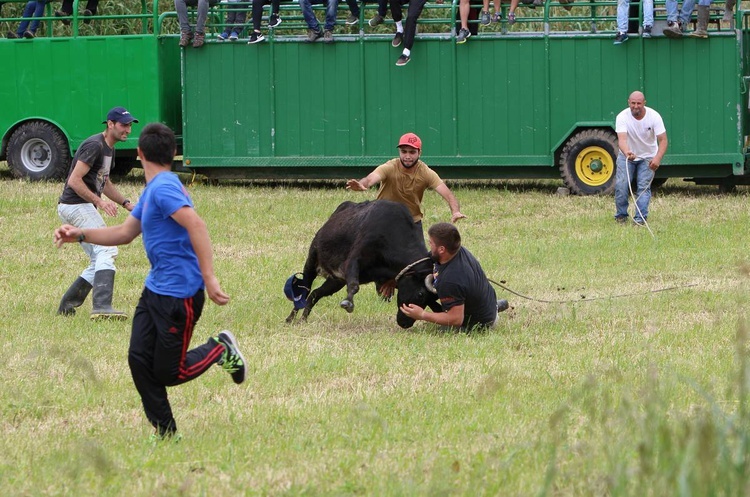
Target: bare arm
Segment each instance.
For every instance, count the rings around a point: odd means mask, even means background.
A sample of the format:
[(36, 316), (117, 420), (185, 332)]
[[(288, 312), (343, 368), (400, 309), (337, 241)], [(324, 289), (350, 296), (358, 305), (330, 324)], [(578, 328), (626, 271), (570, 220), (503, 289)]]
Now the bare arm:
[(345, 188), (354, 191), (365, 191), (375, 184), (380, 183), (382, 179), (377, 173), (373, 171), (372, 173), (358, 181), (353, 179), (348, 180)]
[(628, 145), (627, 135), (626, 131), (617, 133), (619, 150), (625, 155), (628, 160), (632, 161), (636, 159), (635, 154), (631, 152)]
[(457, 200), (450, 189), (443, 182), (434, 190), (438, 193), (445, 199), (449, 206), (451, 211), (451, 222), (455, 224), (459, 219), (466, 218), (466, 216), (460, 212), (460, 208), (459, 204)]
[(650, 169), (655, 170), (659, 167), (668, 147), (668, 141), (667, 137), (666, 132), (659, 135), (657, 135), (658, 150), (657, 153), (650, 163), (649, 165)]
[(123, 205), (126, 199), (119, 191), (110, 180), (111, 179), (107, 178), (103, 191), (104, 195), (117, 204), (129, 211), (132, 211), (135, 205), (129, 202)]
[(76, 193), (78, 196), (102, 210), (110, 216), (115, 216), (117, 212), (117, 205), (112, 202), (105, 201), (98, 196), (87, 187), (83, 180), (84, 176), (90, 171), (90, 166), (82, 161), (77, 161), (67, 183)]
[(200, 268), (209, 298), (218, 305), (226, 305), (229, 301), (229, 297), (221, 288), (218, 280), (214, 273), (212, 247), (210, 239), (205, 222), (203, 221), (193, 208), (185, 206), (177, 210), (171, 217), (179, 224), (187, 230), (194, 250), (197, 256)]
[(141, 233), (141, 227), (140, 222), (132, 216), (128, 216), (122, 224), (109, 227), (92, 229), (92, 228), (83, 229), (69, 225), (63, 225), (55, 230), (54, 235), (54, 243), (59, 248), (65, 243), (70, 243), (83, 241), (97, 245), (110, 246), (116, 246), (130, 243), (134, 239)]
[(415, 304), (403, 304), (400, 309), (404, 314), (416, 320), (421, 320), (434, 323), (443, 326), (451, 326), (458, 327), (462, 325), (464, 318), (464, 305), (457, 305), (444, 312), (434, 312), (428, 311)]

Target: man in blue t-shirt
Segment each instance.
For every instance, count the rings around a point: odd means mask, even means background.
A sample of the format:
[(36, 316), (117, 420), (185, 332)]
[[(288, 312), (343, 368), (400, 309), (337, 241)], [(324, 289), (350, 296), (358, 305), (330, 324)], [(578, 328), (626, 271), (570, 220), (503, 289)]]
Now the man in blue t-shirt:
[(490, 327), (495, 324), (499, 307), (503, 310), (508, 307), (505, 301), (497, 301), (495, 292), (477, 259), (465, 248), (461, 246), (461, 237), (456, 227), (449, 223), (439, 223), (430, 227), (428, 232), (431, 255), (435, 263), (433, 284), (437, 292), (442, 308), (442, 312), (431, 312), (413, 304), (404, 304), (401, 308), (402, 312), (413, 319), (431, 322), (442, 326), (466, 329)]
[(170, 172), (176, 148), (174, 133), (163, 124), (156, 123), (145, 126), (139, 137), (138, 151), (145, 174), (146, 186), (137, 205), (121, 225), (87, 230), (66, 224), (55, 230), (55, 243), (59, 248), (63, 243), (82, 242), (111, 246), (129, 243), (142, 233), (144, 247), (151, 266), (133, 320), (128, 360), (134, 383), (141, 397), (147, 418), (156, 429), (156, 438), (167, 438), (176, 434), (177, 429), (165, 387), (178, 385), (197, 378), (213, 364), (221, 365), (238, 385), (244, 381), (246, 372), (245, 361), (231, 332), (225, 330), (198, 347), (188, 350), (194, 327), (201, 315), (206, 293), (218, 305), (226, 305), (230, 298), (222, 289), (214, 273), (211, 243), (205, 223), (194, 210), (192, 200), (177, 176)]

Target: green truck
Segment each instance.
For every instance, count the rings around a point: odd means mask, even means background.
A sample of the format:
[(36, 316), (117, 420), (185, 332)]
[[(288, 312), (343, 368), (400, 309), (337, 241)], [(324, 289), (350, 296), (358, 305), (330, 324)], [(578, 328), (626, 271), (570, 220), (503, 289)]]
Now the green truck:
[[(392, 24), (374, 29), (366, 24), (376, 6), (366, 3), (358, 25), (337, 30), (334, 44), (304, 43), (305, 26), (296, 4), (282, 4), (283, 29), (272, 30), (263, 44), (220, 43), (215, 35), (222, 30), (223, 4), (216, 7), (209, 21), (209, 42), (200, 49), (178, 49), (176, 35), (162, 28), (174, 13), (158, 13), (157, 5), (143, 7), (144, 26), (153, 27), (139, 34), (98, 36), (76, 33), (25, 40), (0, 40), (0, 60), (6, 61), (7, 77), (0, 84), (5, 103), (0, 110), (1, 152), (16, 175), (39, 180), (64, 176), (71, 155), (82, 140), (99, 129), (98, 124), (109, 106), (123, 105), (141, 120), (127, 143), (118, 145), (116, 168), (137, 165), (134, 149), (140, 125), (158, 120), (174, 128), (181, 139), (182, 167), (215, 178), (353, 178), (394, 156), (397, 137), (410, 130), (422, 137), (424, 159), (445, 178), (561, 178), (572, 193), (585, 195), (612, 192), (617, 148), (614, 120), (636, 88), (665, 119), (670, 146), (656, 181), (676, 177), (724, 187), (750, 183), (748, 157), (748, 14), (738, 9), (732, 25), (720, 22), (721, 9), (712, 9), (709, 38), (668, 39), (660, 33), (666, 24), (664, 5), (658, 1), (652, 39), (632, 35), (627, 43), (614, 46), (616, 1), (563, 4), (550, 0), (541, 8), (518, 7), (516, 25), (478, 26), (480, 34), (459, 45), (454, 42), (458, 3), (429, 4), (407, 67), (393, 65), (401, 50), (391, 47)], [(630, 12), (634, 32), (642, 16), (636, 2)], [(339, 17), (347, 15), (345, 3), (340, 3)]]

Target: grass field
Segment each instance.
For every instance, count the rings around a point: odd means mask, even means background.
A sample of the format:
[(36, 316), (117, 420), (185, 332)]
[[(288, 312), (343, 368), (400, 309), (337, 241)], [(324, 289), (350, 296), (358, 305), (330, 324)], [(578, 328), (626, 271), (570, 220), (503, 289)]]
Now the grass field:
[[(286, 277), (301, 269), (314, 232), (341, 201), (373, 199), (375, 190), (361, 194), (344, 191), (343, 184), (195, 185), (189, 188), (213, 238), (217, 275), (233, 301), (223, 308), (207, 303), (195, 333), (196, 345), (225, 327), (235, 333), (250, 364), (247, 383), (237, 387), (218, 366), (195, 381), (169, 390), (182, 440), (178, 443), (149, 443), (150, 429), (131, 381), (126, 359), (130, 322), (91, 323), (89, 300), (72, 319), (54, 315), (61, 295), (85, 265), (82, 251), (72, 244), (57, 251), (51, 242), (61, 184), (29, 183), (11, 179), (7, 169), (0, 167), (0, 367), (0, 424), (0, 495), (142, 496), (315, 495), (629, 495), (747, 495), (750, 490), (748, 374), (746, 312), (748, 300), (748, 193), (718, 196), (713, 188), (688, 186), (672, 180), (654, 197), (649, 218), (655, 239), (644, 229), (614, 224), (612, 197), (556, 197), (557, 183), (451, 183), (468, 218), (458, 223), (466, 246), (478, 257), (490, 277), (531, 298), (569, 302), (546, 304), (498, 291), (514, 308), (502, 314), (496, 329), (481, 334), (443, 333), (422, 324), (403, 331), (395, 324), (395, 303), (380, 302), (371, 284), (362, 288), (352, 315), (339, 308), (340, 294), (319, 302), (306, 324), (290, 326), (283, 322), (292, 307), (281, 292)], [(115, 306), (132, 313), (149, 268), (139, 239), (119, 251)], [(450, 218), (448, 209), (435, 193), (426, 194), (427, 225)], [(143, 179), (134, 172), (119, 185), (128, 198), (137, 199)], [(580, 299), (634, 293), (639, 295), (584, 302)]]

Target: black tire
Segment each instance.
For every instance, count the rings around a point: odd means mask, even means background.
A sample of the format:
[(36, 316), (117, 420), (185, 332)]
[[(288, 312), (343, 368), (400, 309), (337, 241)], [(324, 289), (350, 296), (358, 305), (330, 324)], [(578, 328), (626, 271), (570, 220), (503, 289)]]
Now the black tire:
[(70, 150), (65, 136), (58, 128), (51, 124), (39, 121), (32, 121), (21, 125), (12, 134), (8, 143), (7, 156), (8, 165), (13, 175), (19, 178), (26, 178), (34, 181), (45, 180), (58, 180), (66, 177), (71, 161)]
[(131, 170), (139, 164), (138, 160), (134, 158), (121, 158), (115, 157), (114, 167), (110, 170), (110, 176), (117, 178), (122, 178), (126, 176)]
[(654, 190), (660, 188), (667, 182), (668, 178), (654, 178), (651, 183), (651, 190)]
[(559, 166), (562, 180), (571, 193), (578, 195), (610, 194), (614, 191), (616, 171), (617, 138), (614, 132), (608, 129), (587, 129), (576, 133), (570, 137), (564, 146), (560, 155)]

